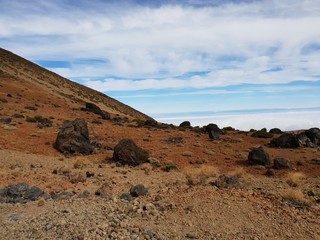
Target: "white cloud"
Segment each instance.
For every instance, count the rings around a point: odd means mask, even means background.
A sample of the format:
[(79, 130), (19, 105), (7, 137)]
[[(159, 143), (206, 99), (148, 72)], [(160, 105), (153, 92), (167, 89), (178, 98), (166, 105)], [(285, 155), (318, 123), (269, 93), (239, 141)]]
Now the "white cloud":
[[(237, 4), (225, 4), (212, 7), (209, 0), (200, 2), (210, 6), (197, 8), (186, 4), (180, 5), (163, 5), (157, 8), (127, 5), (121, 6), (99, 2), (89, 8), (79, 7), (73, 9), (59, 1), (60, 5), (51, 2), (37, 1), (32, 5), (18, 6), (19, 1), (13, 1), (0, 13), (0, 37), (4, 41), (1, 45), (30, 59), (74, 60), (81, 58), (108, 59), (108, 63), (88, 66), (73, 64), (71, 69), (52, 69), (66, 77), (81, 77), (86, 78), (113, 75), (129, 78), (145, 78), (145, 80), (138, 81), (107, 79), (103, 81), (87, 81), (89, 86), (101, 91), (108, 90), (129, 90), (195, 87), (199, 88), (244, 83), (281, 83), (296, 80), (315, 80), (314, 75), (319, 75), (320, 51), (305, 56), (301, 56), (301, 49), (306, 45), (320, 39), (320, 3), (316, 1), (275, 1), (268, 0)], [(209, 71), (208, 76), (198, 76), (183, 80), (177, 80), (172, 77), (191, 71)], [(220, 56), (242, 56), (240, 61), (221, 61)], [(264, 71), (281, 65), (283, 71), (260, 74)], [(167, 78), (163, 80), (156, 80), (159, 76)]]

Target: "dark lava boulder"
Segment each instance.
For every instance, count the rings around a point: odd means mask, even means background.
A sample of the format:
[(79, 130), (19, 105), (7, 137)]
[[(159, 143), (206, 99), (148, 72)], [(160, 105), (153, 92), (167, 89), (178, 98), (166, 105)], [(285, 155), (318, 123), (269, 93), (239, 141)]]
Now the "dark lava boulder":
[(263, 148), (264, 147), (257, 147), (259, 148), (255, 148), (249, 152), (248, 159), (249, 164), (252, 165), (261, 165), (266, 166), (270, 164), (270, 160), (269, 155)]
[(60, 152), (70, 154), (91, 154), (93, 151), (93, 147), (90, 143), (89, 136), (89, 132), (87, 126), (87, 124), (84, 119), (75, 119), (75, 120), (71, 122), (69, 121), (65, 122), (61, 128), (58, 134), (55, 144), (55, 146)]
[(191, 127), (191, 125), (190, 121), (185, 121), (183, 122), (178, 126), (183, 127)]
[(209, 136), (209, 138), (215, 140), (219, 140), (220, 138), (221, 129), (215, 124), (211, 124), (213, 123), (209, 124), (205, 127), (205, 131), (208, 132)]
[(277, 138), (271, 140), (271, 141), (269, 144), (270, 147), (289, 148), (297, 148), (301, 146), (300, 142), (297, 136), (297, 135), (290, 133), (285, 133), (283, 134)]
[(312, 128), (310, 129), (305, 131), (304, 133), (311, 141), (315, 146), (320, 146), (320, 129), (318, 128)]
[(114, 147), (113, 160), (116, 162), (118, 162), (125, 165), (126, 164), (130, 166), (136, 166), (146, 162), (148, 162), (148, 158), (149, 156), (148, 152), (138, 147), (132, 139), (123, 139)]
[(95, 114), (99, 115), (103, 118), (101, 119), (110, 119), (110, 115), (109, 113), (102, 110), (96, 105), (92, 103), (87, 102), (86, 105), (86, 107), (81, 109), (81, 110), (91, 112)]
[(155, 127), (158, 125), (158, 122), (154, 120), (150, 119), (149, 119), (144, 122), (144, 126)]
[(278, 128), (273, 128), (269, 130), (269, 133), (274, 134), (282, 134), (283, 133), (282, 130), (281, 130)]
[(276, 169), (286, 169), (291, 168), (291, 164), (289, 160), (288, 159), (280, 158), (275, 158), (274, 160), (274, 164), (273, 168)]

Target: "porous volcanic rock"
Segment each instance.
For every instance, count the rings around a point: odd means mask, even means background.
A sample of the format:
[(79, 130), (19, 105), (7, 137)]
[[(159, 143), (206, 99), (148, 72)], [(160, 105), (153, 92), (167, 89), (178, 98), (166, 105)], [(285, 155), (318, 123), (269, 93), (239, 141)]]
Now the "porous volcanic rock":
[(109, 113), (102, 110), (96, 105), (92, 103), (87, 102), (86, 105), (86, 107), (81, 109), (82, 111), (86, 111), (91, 112), (95, 114), (99, 115), (103, 118), (101, 119), (110, 119), (110, 115)]
[(183, 122), (178, 126), (183, 127), (191, 127), (191, 125), (190, 121), (185, 121)]
[(249, 164), (252, 165), (261, 165), (266, 166), (270, 164), (270, 160), (269, 155), (263, 148), (264, 147), (257, 147), (259, 148), (255, 148), (249, 152), (248, 159)]
[(115, 146), (113, 156), (113, 161), (118, 162), (125, 165), (133, 166), (137, 166), (143, 163), (148, 162), (148, 158), (149, 156), (148, 152), (138, 147), (132, 139), (123, 139)]
[(43, 195), (43, 191), (38, 187), (34, 186), (30, 188), (28, 184), (24, 183), (17, 183), (19, 184), (10, 185), (3, 189), (0, 189), (0, 203), (24, 203), (30, 201), (34, 201), (38, 199), (39, 197)]
[(144, 126), (155, 127), (158, 125), (158, 122), (154, 120), (150, 119), (149, 119), (144, 122)]
[(291, 168), (291, 164), (289, 160), (288, 159), (280, 158), (275, 158), (274, 160), (274, 164), (273, 168), (276, 169), (287, 169)]
[(269, 133), (274, 134), (281, 134), (284, 132), (278, 128), (273, 128), (269, 130)]
[(90, 143), (89, 134), (86, 121), (83, 119), (75, 119), (75, 120), (71, 122), (69, 121), (65, 122), (61, 128), (58, 134), (56, 139), (55, 146), (60, 152), (68, 154), (91, 154), (93, 151), (93, 147)]
[(146, 189), (144, 185), (140, 184), (137, 185), (133, 186), (130, 190), (130, 192), (131, 196), (136, 197), (147, 195), (148, 191), (147, 187)]
[(304, 133), (311, 141), (315, 146), (320, 146), (320, 129), (318, 128), (310, 128), (310, 129), (305, 131)]
[(270, 145), (270, 147), (289, 148), (297, 148), (301, 146), (300, 142), (297, 136), (298, 135), (296, 135), (292, 133), (285, 133), (283, 134), (277, 138), (272, 139), (269, 145)]
[(221, 129), (215, 124), (211, 124), (213, 123), (209, 124), (205, 127), (205, 131), (208, 132), (209, 136), (209, 138), (215, 140), (219, 140), (220, 138)]

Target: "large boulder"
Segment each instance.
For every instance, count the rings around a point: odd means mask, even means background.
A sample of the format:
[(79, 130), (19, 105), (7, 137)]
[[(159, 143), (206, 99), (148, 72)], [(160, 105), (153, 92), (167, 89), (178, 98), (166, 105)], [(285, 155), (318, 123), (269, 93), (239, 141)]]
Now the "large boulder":
[(269, 130), (269, 133), (274, 134), (282, 134), (283, 132), (281, 129), (277, 128), (273, 128)]
[(61, 128), (58, 134), (56, 139), (55, 146), (60, 152), (68, 154), (91, 154), (93, 151), (94, 147), (90, 144), (89, 133), (87, 126), (87, 124), (84, 119), (75, 119), (75, 120), (71, 122), (69, 121), (65, 122)]
[(191, 127), (191, 125), (190, 121), (185, 121), (183, 122), (178, 126), (183, 127)]
[(205, 131), (208, 132), (209, 136), (209, 138), (215, 140), (219, 140), (220, 138), (221, 129), (215, 124), (211, 124), (213, 123), (209, 124), (205, 127)]
[(113, 160), (122, 164), (132, 166), (137, 166), (143, 163), (148, 162), (149, 155), (148, 152), (138, 147), (132, 139), (123, 139), (115, 146), (113, 156)]
[(320, 129), (318, 128), (312, 128), (310, 129), (305, 131), (304, 133), (310, 140), (315, 146), (320, 146)]
[(102, 110), (96, 105), (92, 103), (87, 102), (85, 108), (83, 108), (80, 110), (91, 112), (95, 114), (99, 115), (103, 118), (101, 119), (110, 119), (110, 115), (109, 113)]
[(248, 159), (248, 163), (251, 165), (261, 165), (266, 166), (270, 164), (270, 160), (269, 155), (263, 148), (264, 147), (257, 147), (259, 148), (255, 148), (249, 152)]
[(297, 135), (290, 133), (285, 133), (278, 137), (279, 138), (272, 139), (269, 145), (272, 147), (287, 148), (297, 148), (301, 146), (299, 139), (297, 136)]

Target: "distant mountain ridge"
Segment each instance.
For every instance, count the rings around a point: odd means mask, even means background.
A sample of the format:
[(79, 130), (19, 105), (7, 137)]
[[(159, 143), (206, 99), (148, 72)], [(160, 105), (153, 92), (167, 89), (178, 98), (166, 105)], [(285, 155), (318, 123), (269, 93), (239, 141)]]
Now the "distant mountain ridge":
[(118, 114), (142, 120), (152, 119), (152, 118), (141, 112), (102, 93), (72, 81), (61, 76), (23, 58), (13, 53), (2, 48), (0, 48), (0, 78), (7, 80), (15, 80), (20, 81), (23, 85), (23, 82), (28, 82), (28, 84), (39, 86), (45, 91), (49, 93), (54, 93), (63, 98), (69, 99), (69, 101), (83, 103), (88, 102), (92, 102), (100, 106), (104, 110), (111, 113)]

